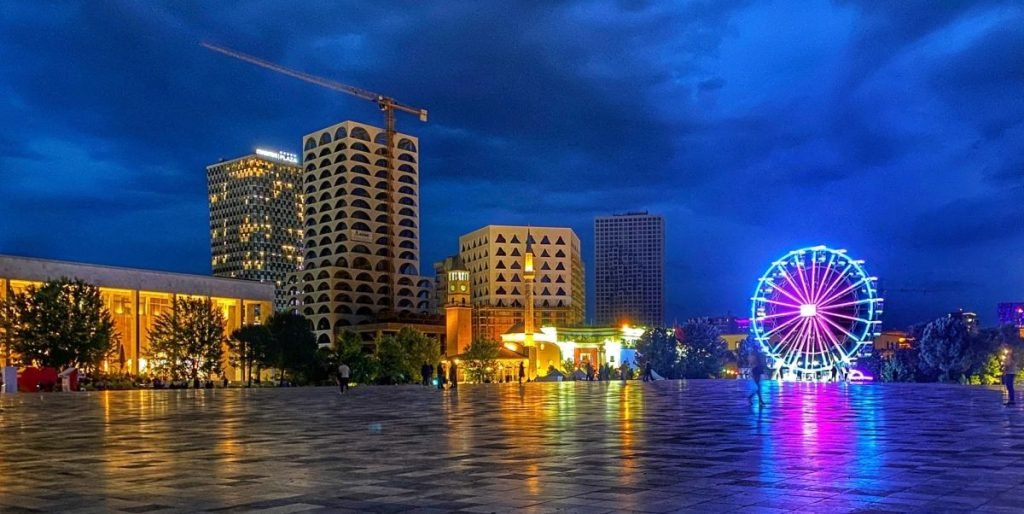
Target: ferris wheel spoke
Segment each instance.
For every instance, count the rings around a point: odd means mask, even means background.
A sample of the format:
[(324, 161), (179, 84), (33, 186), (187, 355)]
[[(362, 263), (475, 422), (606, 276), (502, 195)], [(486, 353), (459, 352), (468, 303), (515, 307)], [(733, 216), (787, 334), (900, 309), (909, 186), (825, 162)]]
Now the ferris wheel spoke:
[(819, 324), (818, 328), (820, 332), (830, 345), (830, 350), (833, 349), (837, 350), (841, 354), (843, 354), (843, 346), (839, 339), (835, 337), (831, 330), (824, 326), (820, 326), (819, 322), (816, 319), (816, 324)]
[(819, 279), (817, 287), (813, 292), (812, 301), (816, 304), (824, 291), (825, 287), (828, 282), (828, 278), (836, 257), (834, 253), (830, 255), (828, 263), (822, 268), (820, 280)]
[(851, 263), (847, 263), (843, 269), (838, 271), (831, 267), (826, 270), (826, 276), (833, 273), (836, 277), (827, 279), (828, 286), (824, 288), (815, 299), (815, 303), (818, 304), (822, 303), (821, 299), (828, 295), (842, 284), (847, 274), (851, 267)]
[(781, 287), (773, 282), (770, 283), (773, 288), (773, 290), (779, 292), (783, 294), (787, 297), (796, 302), (797, 303), (796, 309), (800, 307), (798, 306), (804, 303), (801, 299), (795, 296), (787, 290), (785, 288)]
[(828, 306), (827, 305), (836, 300), (848, 292), (852, 291), (861, 285), (871, 280), (867, 277), (865, 277), (850, 284), (838, 292), (834, 293), (827, 298), (819, 302), (819, 304)]
[[(784, 271), (782, 275), (785, 279), (790, 285), (793, 289), (793, 291), (798, 297), (793, 299), (801, 304), (805, 304), (809, 303), (806, 298), (800, 296), (802, 292), (800, 287), (796, 285), (788, 273)], [(784, 291), (783, 289), (779, 289), (779, 291)]]
[(764, 334), (763, 337), (764, 339), (768, 339), (777, 332), (786, 327), (804, 318), (796, 317), (791, 319), (780, 324)]
[(859, 337), (853, 334), (845, 328), (834, 322), (826, 317), (821, 317), (821, 319), (833, 327), (841, 331), (851, 338), (851, 340), (855, 341), (859, 341)]
[(798, 310), (801, 306), (798, 304), (793, 304), (782, 302), (764, 297), (754, 299), (762, 302), (763, 301), (770, 304), (783, 306)]
[(807, 300), (803, 303), (812, 303), (811, 298), (808, 279), (804, 271), (804, 267), (802, 262), (796, 266), (799, 282), (799, 283), (803, 297)]
[(800, 343), (800, 335), (803, 331), (803, 329), (806, 325), (807, 318), (800, 318), (800, 323), (790, 327), (785, 334), (780, 337), (780, 349), (784, 346), (791, 348), (796, 348)]
[(877, 298), (867, 298), (863, 299), (847, 302), (836, 304), (831, 304), (822, 306), (817, 309), (823, 311), (827, 311), (835, 308), (844, 307), (861, 304), (877, 302)]
[(798, 314), (794, 312), (779, 312), (781, 313), (776, 313), (768, 315), (760, 316), (755, 319), (761, 321), (775, 318), (793, 316), (798, 316)]
[(845, 314), (830, 312), (818, 312), (824, 317), (835, 317), (847, 320), (860, 322), (866, 324), (870, 324), (873, 322), (869, 319), (853, 316), (845, 315)]

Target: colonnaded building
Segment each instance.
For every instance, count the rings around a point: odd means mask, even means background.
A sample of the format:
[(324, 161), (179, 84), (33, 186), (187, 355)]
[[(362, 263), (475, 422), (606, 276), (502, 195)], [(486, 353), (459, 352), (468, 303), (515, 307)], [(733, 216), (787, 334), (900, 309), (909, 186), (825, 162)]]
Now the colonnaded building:
[[(23, 292), (28, 286), (62, 278), (77, 279), (99, 287), (104, 304), (112, 316), (125, 356), (123, 371), (135, 374), (147, 372), (149, 333), (159, 316), (171, 311), (174, 298), (198, 298), (211, 300), (221, 311), (225, 320), (225, 335), (244, 325), (263, 323), (273, 312), (274, 284), (187, 274), (88, 264), (14, 256), (0, 255), (0, 299)], [(240, 372), (224, 363), (228, 379), (241, 380)]]
[(431, 308), (432, 279), (420, 275), (420, 241), (418, 139), (407, 134), (395, 134), (393, 148), (387, 148), (387, 135), (383, 129), (351, 121), (346, 121), (305, 135), (303, 146), (304, 251), (302, 269), (288, 277), (290, 292), (296, 299), (295, 309), (312, 321), (320, 345), (333, 343), (336, 333), (351, 327), (379, 322), (385, 319), (429, 313)]
[(211, 262), (212, 275), (273, 283), (275, 287), (275, 310), (285, 310), (289, 304), (288, 291), (284, 284), (288, 274), (300, 269), (303, 243), (302, 172), (295, 154), (257, 148), (254, 153), (208, 166), (207, 171), (210, 216)]

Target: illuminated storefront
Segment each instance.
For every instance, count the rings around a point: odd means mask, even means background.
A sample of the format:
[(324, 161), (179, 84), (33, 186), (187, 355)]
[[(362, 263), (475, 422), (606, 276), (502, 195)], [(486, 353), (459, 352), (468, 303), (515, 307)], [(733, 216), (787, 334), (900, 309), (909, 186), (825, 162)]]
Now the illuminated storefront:
[[(191, 298), (210, 299), (220, 310), (225, 318), (225, 335), (246, 324), (262, 323), (273, 312), (274, 284), (267, 283), (184, 274), (0, 255), (0, 298), (22, 292), (30, 285), (39, 285), (44, 281), (62, 278), (78, 279), (99, 287), (103, 301), (112, 316), (122, 348), (108, 364), (108, 369), (135, 373), (146, 372), (150, 331), (160, 315), (171, 310), (174, 298)], [(242, 379), (230, 368), (225, 364), (230, 379)], [(124, 365), (120, 364), (123, 351)]]

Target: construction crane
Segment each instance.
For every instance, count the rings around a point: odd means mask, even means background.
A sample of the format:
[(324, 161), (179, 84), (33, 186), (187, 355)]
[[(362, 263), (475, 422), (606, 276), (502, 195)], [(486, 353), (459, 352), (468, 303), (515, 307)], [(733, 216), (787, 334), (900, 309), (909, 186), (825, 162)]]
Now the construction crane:
[(395, 225), (393, 221), (393, 213), (396, 203), (394, 197), (394, 168), (395, 110), (419, 116), (420, 122), (428, 122), (428, 110), (406, 105), (390, 97), (282, 66), (245, 53), (207, 42), (201, 42), (202, 46), (210, 50), (328, 89), (341, 92), (376, 103), (384, 115), (385, 125), (388, 196), (387, 226), (388, 232), (387, 254), (386, 259), (389, 272), (389, 284), (388, 307), (393, 315), (396, 311), (397, 270), (395, 266)]

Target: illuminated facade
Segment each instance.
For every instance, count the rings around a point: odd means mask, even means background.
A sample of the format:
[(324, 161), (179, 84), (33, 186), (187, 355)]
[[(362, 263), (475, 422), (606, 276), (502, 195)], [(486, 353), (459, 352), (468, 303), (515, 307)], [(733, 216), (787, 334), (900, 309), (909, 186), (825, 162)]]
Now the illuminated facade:
[(997, 318), (1000, 325), (1011, 325), (1020, 329), (1020, 333), (1024, 338), (1024, 302), (1007, 302), (998, 304), (997, 311)]
[(663, 217), (641, 212), (595, 218), (595, 280), (596, 292), (595, 303), (597, 324), (616, 325), (630, 323), (652, 326), (663, 326), (664, 306), (664, 223)]
[(432, 279), (419, 275), (420, 249), (418, 139), (404, 134), (395, 134), (393, 153), (394, 173), (389, 177), (385, 131), (379, 128), (347, 120), (304, 136), (303, 153), (304, 250), (302, 269), (289, 277), (289, 287), (297, 301), (297, 309), (313, 322), (319, 344), (329, 344), (344, 327), (430, 312)]
[(275, 287), (275, 308), (280, 311), (287, 308), (289, 299), (284, 284), (287, 274), (298, 270), (301, 264), (302, 225), (302, 199), (301, 190), (302, 174), (296, 155), (258, 149), (253, 154), (207, 166), (207, 177), (209, 198), (212, 269), (215, 276), (273, 283)]
[[(177, 297), (209, 299), (220, 309), (225, 319), (225, 335), (246, 324), (261, 323), (271, 314), (274, 297), (274, 285), (267, 283), (192, 275), (0, 255), (0, 298), (22, 292), (28, 286), (64, 277), (78, 279), (99, 287), (104, 304), (111, 314), (124, 351), (125, 359), (124, 371), (134, 373), (145, 372), (148, 357), (149, 333), (159, 316), (171, 310), (173, 300)], [(240, 371), (232, 369), (225, 360), (225, 370), (230, 379), (241, 380)]]
[(570, 228), (490, 225), (459, 237), (460, 258), (466, 270), (470, 272), (470, 300), (474, 308), (474, 333), (479, 337), (497, 341), (513, 325), (524, 322), (524, 306), (527, 298), (526, 279), (524, 272), (528, 232), (531, 237), (534, 256), (535, 279), (533, 288), (534, 320), (538, 327), (546, 323), (562, 326), (579, 325), (584, 321), (585, 305), (584, 269), (580, 253), (579, 239)]

